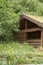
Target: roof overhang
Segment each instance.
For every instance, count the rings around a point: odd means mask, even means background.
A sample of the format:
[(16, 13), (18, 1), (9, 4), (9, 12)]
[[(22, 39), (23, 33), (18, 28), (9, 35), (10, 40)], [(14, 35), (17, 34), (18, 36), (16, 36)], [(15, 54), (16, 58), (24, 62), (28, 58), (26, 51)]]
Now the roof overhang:
[(24, 14), (20, 15), (20, 21), (23, 19), (25, 19), (29, 21), (34, 23), (40, 27), (43, 28), (43, 22), (36, 20), (30, 16), (26, 15), (27, 14)]

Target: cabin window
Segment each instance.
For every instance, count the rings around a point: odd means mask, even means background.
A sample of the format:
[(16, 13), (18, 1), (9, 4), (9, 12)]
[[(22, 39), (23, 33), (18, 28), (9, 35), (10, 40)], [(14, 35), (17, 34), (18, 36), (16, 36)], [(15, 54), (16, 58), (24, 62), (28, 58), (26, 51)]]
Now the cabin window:
[(26, 33), (27, 37), (28, 40), (35, 39), (40, 39), (41, 37), (41, 31), (36, 31), (34, 32), (28, 32)]

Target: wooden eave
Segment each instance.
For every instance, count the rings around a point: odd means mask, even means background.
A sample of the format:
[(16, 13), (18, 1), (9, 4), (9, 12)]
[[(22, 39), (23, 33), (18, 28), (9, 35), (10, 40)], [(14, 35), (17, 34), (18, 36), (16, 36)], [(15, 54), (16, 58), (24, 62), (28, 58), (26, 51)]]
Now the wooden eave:
[(20, 17), (20, 23), (22, 19), (25, 19), (36, 24), (37, 25), (41, 28), (43, 28), (43, 23), (36, 20), (24, 14), (23, 13)]

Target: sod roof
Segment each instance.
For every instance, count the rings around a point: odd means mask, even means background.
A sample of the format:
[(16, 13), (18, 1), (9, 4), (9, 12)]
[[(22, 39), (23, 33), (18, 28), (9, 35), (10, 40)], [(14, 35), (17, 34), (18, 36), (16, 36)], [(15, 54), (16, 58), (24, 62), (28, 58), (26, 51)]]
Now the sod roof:
[(22, 14), (21, 17), (22, 20), (23, 18), (29, 20), (29, 21), (34, 23), (41, 27), (42, 29), (43, 27), (43, 17), (41, 16), (36, 16), (32, 15)]

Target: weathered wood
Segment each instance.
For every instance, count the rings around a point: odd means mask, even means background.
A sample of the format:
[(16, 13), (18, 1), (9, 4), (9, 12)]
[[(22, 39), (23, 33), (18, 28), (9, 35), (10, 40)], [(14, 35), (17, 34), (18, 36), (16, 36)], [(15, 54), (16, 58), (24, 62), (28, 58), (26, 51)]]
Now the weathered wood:
[(22, 32), (27, 32), (38, 31), (42, 29), (40, 28), (29, 28), (31, 29), (26, 29), (19, 31)]
[(27, 21), (25, 21), (25, 29), (27, 29)]
[(43, 46), (43, 28), (42, 30), (43, 26), (43, 23), (40, 22), (40, 24), (38, 21), (34, 20), (31, 18), (25, 15), (24, 14), (21, 18), (19, 25), (20, 23), (20, 29), (19, 33), (15, 36), (17, 38), (14, 38), (22, 42), (24, 42), (25, 41), (29, 43), (29, 45), (36, 46)]
[(41, 46), (43, 46), (43, 28), (41, 31)]
[(41, 39), (36, 39), (38, 40), (33, 39), (35, 40), (27, 40), (28, 42), (35, 43), (41, 43)]
[(40, 46), (41, 40), (39, 39), (37, 40), (27, 40), (27, 43), (29, 43), (29, 45), (37, 47), (38, 46)]
[(19, 32), (19, 41), (24, 42), (22, 41), (26, 41), (26, 33), (22, 32)]
[(30, 44), (29, 42), (29, 46), (30, 45), (37, 48), (38, 47), (40, 46), (40, 43), (37, 44), (35, 43), (36, 44), (32, 43)]
[[(25, 14), (22, 14), (21, 17), (21, 19), (25, 19), (33, 23), (42, 28), (43, 28), (43, 21), (40, 21), (33, 19), (33, 16), (32, 18)], [(20, 20), (20, 22), (21, 22), (21, 21)]]

